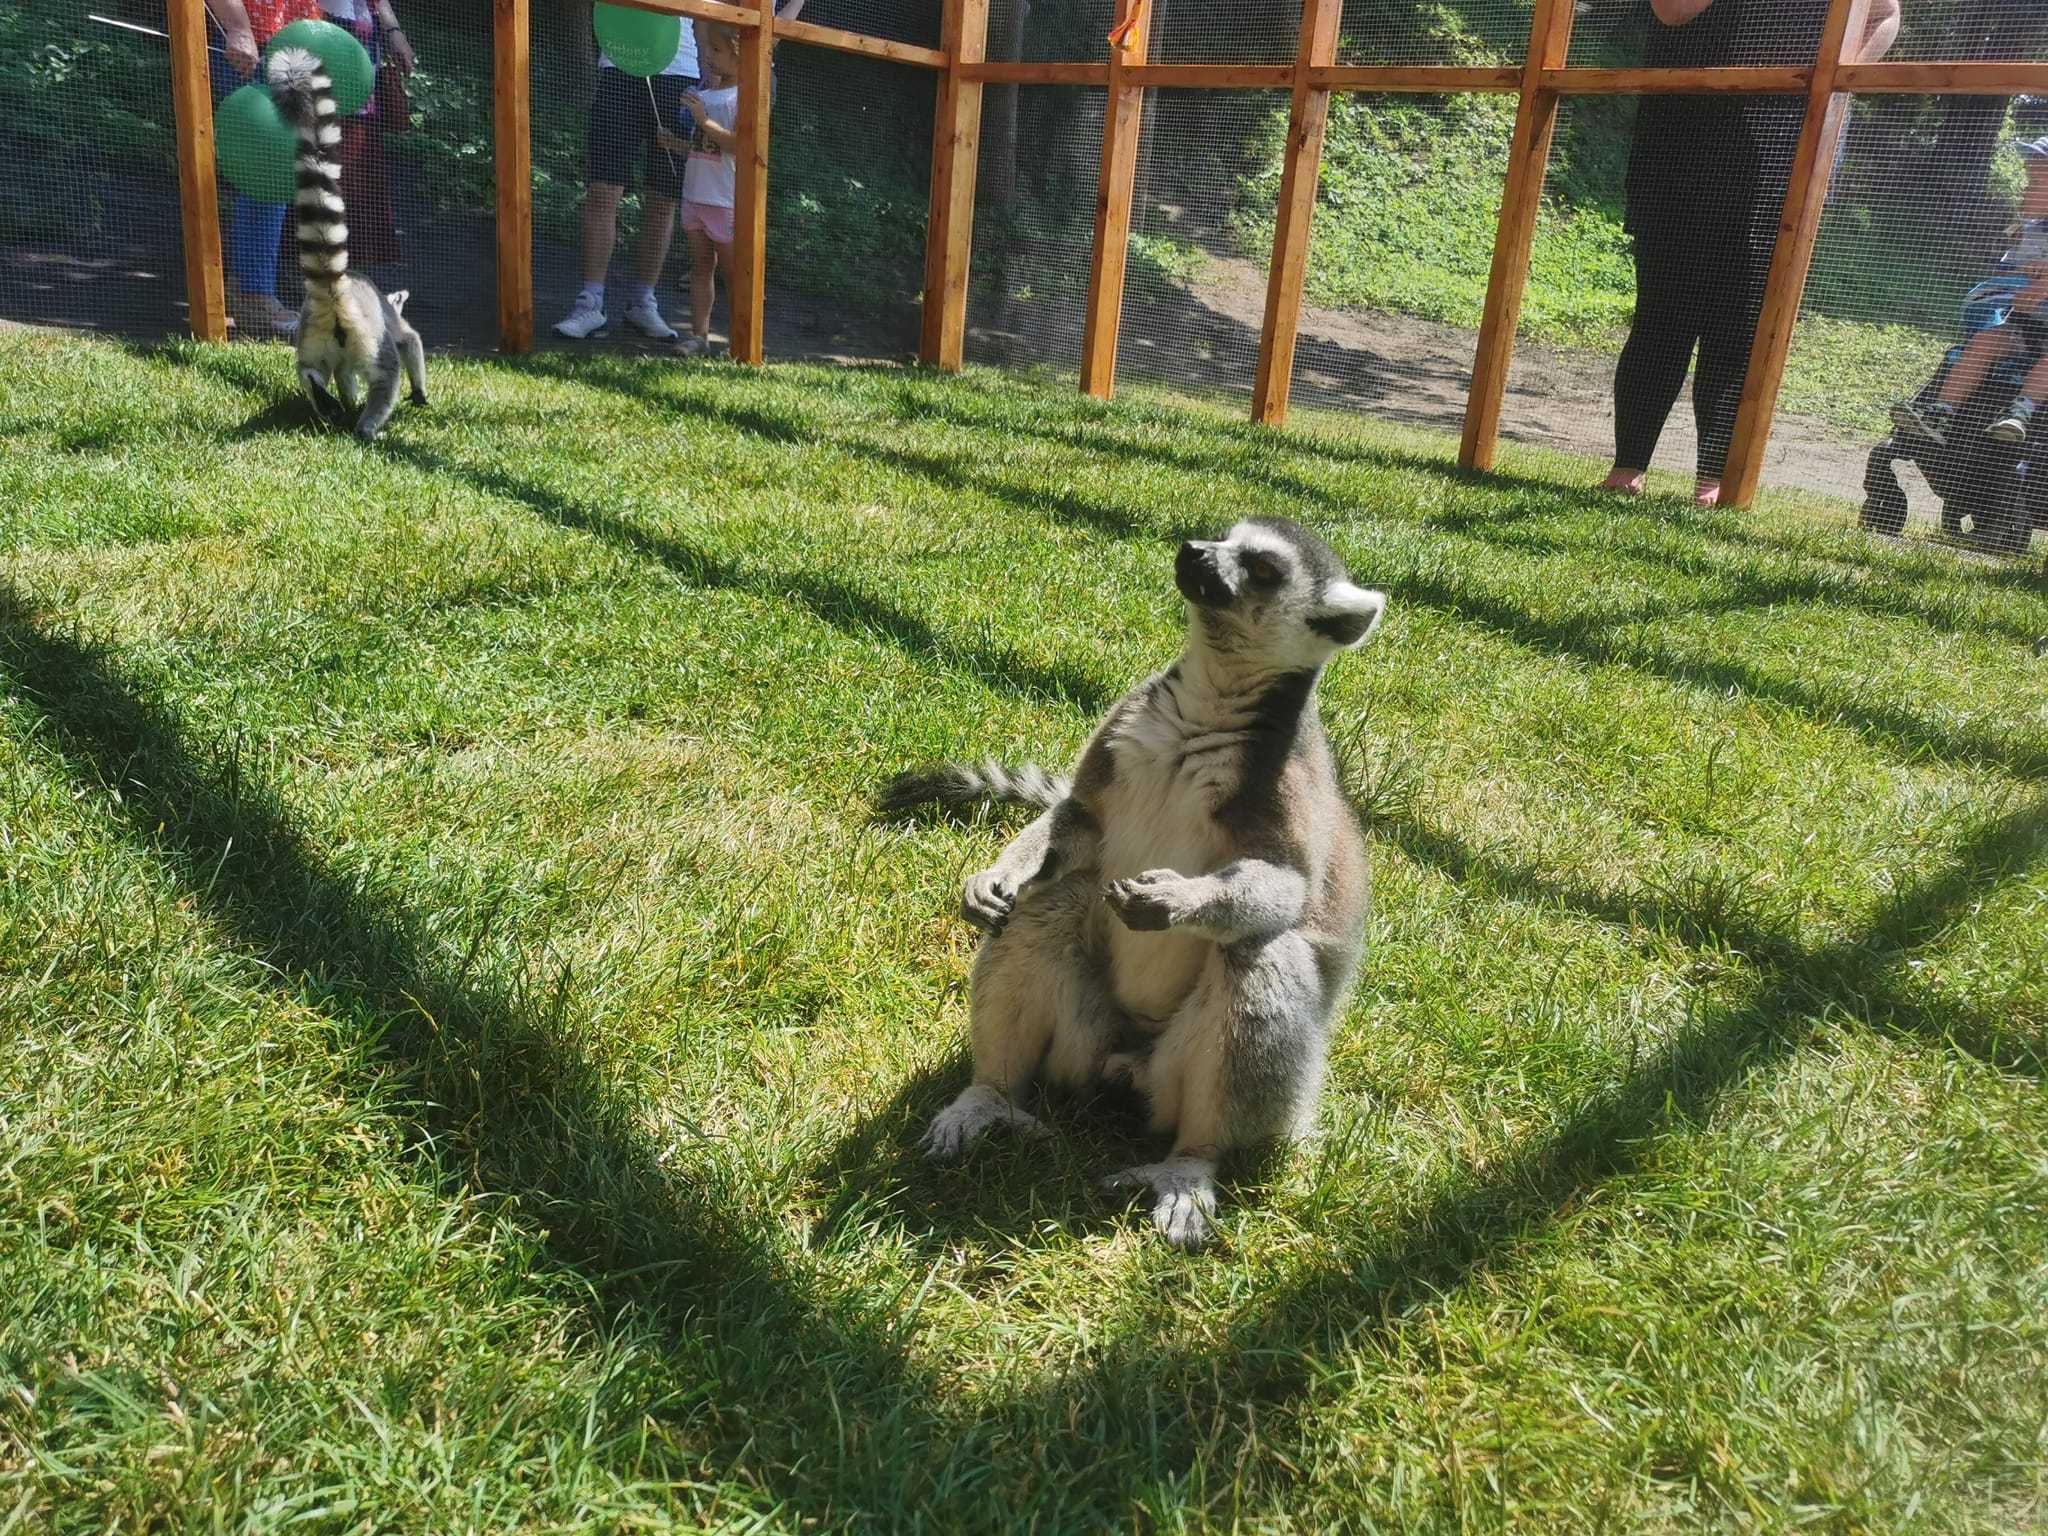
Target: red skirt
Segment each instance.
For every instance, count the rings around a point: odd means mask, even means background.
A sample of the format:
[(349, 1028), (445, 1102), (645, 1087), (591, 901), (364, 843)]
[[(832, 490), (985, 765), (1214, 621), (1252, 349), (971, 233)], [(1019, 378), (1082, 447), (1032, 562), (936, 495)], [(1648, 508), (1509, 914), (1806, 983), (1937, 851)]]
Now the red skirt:
[(351, 263), (373, 265), (397, 262), (400, 254), (389, 167), (379, 123), (373, 118), (354, 117), (342, 120), (341, 193), (346, 205)]

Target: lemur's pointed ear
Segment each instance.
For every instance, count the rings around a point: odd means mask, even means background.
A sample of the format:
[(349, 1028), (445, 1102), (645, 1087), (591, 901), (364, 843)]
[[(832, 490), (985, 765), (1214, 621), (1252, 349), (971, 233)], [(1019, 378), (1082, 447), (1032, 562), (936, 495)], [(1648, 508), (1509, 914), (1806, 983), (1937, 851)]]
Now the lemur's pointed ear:
[(1359, 587), (1347, 581), (1333, 584), (1324, 591), (1321, 605), (1309, 621), (1311, 629), (1343, 648), (1353, 648), (1363, 643), (1376, 628), (1384, 612), (1386, 601), (1384, 593)]

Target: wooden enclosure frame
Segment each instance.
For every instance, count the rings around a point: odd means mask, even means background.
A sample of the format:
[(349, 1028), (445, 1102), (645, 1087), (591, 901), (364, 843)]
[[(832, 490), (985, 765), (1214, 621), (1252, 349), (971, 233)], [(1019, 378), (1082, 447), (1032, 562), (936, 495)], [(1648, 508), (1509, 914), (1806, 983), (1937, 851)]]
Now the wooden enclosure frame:
[[(773, 41), (824, 48), (930, 70), (936, 95), (920, 360), (946, 372), (962, 367), (982, 100), (987, 84), (1094, 86), (1107, 91), (1079, 386), (1102, 399), (1112, 395), (1144, 95), (1149, 88), (1288, 90), (1289, 121), (1251, 410), (1254, 421), (1285, 423), (1330, 93), (1516, 93), (1519, 103), (1459, 453), (1460, 464), (1484, 471), (1494, 466), (1503, 401), (1558, 105), (1568, 96), (1719, 92), (1805, 95), (1808, 104), (1724, 479), (1723, 504), (1748, 505), (1756, 490), (1827, 189), (1841, 119), (1852, 94), (2009, 95), (2048, 91), (2048, 61), (1850, 62), (1844, 40), (1858, 36), (1867, 0), (1831, 0), (1820, 47), (1811, 66), (1682, 70), (1569, 68), (1572, 0), (1535, 0), (1524, 62), (1517, 66), (1344, 65), (1335, 61), (1343, 0), (1304, 0), (1296, 57), (1291, 64), (1175, 64), (1150, 60), (1151, 0), (1118, 0), (1119, 36), (1097, 60), (1009, 63), (985, 58), (990, 0), (944, 0), (941, 43), (934, 48), (776, 16), (774, 0), (615, 0), (635, 8), (742, 28), (739, 177), (732, 301), (732, 356), (760, 363), (771, 133), (768, 80)], [(497, 273), (502, 351), (529, 351), (534, 339), (529, 0), (493, 0)], [(183, 245), (193, 335), (214, 342), (228, 335), (202, 0), (168, 0)]]

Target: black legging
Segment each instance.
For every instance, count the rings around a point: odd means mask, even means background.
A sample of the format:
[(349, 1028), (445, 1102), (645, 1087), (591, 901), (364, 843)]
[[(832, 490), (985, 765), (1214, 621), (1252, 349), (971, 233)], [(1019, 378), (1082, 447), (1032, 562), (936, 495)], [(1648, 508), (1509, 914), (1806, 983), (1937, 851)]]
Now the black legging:
[(1693, 391), (1700, 479), (1718, 479), (1724, 468), (1771, 259), (1776, 210), (1767, 218), (1730, 219), (1711, 231), (1641, 230), (1634, 240), (1637, 291), (1630, 333), (1617, 365), (1614, 383), (1616, 466), (1639, 469), (1649, 465), (1663, 427), (1683, 385), (1696, 344), (1699, 356)]

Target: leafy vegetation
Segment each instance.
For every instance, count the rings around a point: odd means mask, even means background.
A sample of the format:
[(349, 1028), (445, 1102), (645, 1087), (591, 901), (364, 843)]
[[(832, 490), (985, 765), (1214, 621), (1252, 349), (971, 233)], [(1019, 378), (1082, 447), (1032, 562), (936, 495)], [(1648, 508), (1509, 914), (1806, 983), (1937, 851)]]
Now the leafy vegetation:
[[(16, 332), (0, 344), (0, 1511), (31, 1531), (1214, 1530), (2012, 1532), (2042, 1525), (2048, 1333), (2048, 738), (2039, 708), (2048, 578), (1857, 539), (1837, 509), (1776, 498), (1755, 516), (1593, 496), (1595, 466), (1512, 449), (1502, 478), (1461, 476), (1443, 439), (1389, 429), (1276, 433), (1152, 399), (1105, 406), (994, 374), (708, 367), (587, 355), (434, 363), (434, 407), (403, 411), (376, 450), (310, 430), (283, 347), (120, 349)], [(925, 1167), (911, 1143), (962, 1077), (970, 935), (953, 914), (959, 878), (999, 846), (999, 824), (878, 824), (867, 799), (884, 773), (932, 756), (1072, 753), (1110, 697), (1176, 648), (1171, 540), (1259, 512), (1306, 517), (1393, 600), (1383, 636), (1328, 676), (1323, 704), (1371, 817), (1377, 906), (1363, 981), (1338, 1038), (1318, 1144), (1238, 1171), (1217, 1247), (1172, 1253), (1092, 1178), (1152, 1145), (1135, 1128), (1061, 1110), (1050, 1146), (995, 1145), (962, 1171)]]

